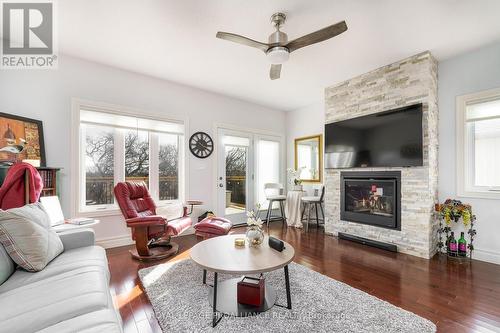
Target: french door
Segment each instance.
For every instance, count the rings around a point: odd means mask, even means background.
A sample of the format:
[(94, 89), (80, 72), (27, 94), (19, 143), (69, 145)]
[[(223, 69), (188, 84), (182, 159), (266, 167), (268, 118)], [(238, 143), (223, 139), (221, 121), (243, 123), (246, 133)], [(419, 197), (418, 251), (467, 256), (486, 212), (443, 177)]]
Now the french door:
[(269, 182), (280, 183), (282, 179), (282, 137), (255, 134), (250, 132), (237, 131), (219, 128), (217, 138), (217, 215), (229, 218), (235, 225), (246, 223), (246, 211), (254, 209), (258, 202), (263, 209), (267, 209), (267, 202), (264, 191), (264, 184)]

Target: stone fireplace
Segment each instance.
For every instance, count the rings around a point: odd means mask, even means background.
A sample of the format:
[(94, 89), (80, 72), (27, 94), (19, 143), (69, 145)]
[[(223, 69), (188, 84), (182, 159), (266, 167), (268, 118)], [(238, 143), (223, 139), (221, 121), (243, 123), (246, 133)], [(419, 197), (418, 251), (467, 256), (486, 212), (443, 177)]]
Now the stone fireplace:
[(432, 257), (436, 250), (436, 224), (432, 218), (433, 206), (437, 198), (438, 162), (438, 138), (437, 77), (437, 63), (428, 51), (378, 69), (325, 89), (325, 100), (326, 124), (421, 103), (423, 115), (423, 167), (326, 169), (325, 176), (326, 193), (325, 198), (325, 229), (327, 233), (335, 235), (342, 233), (390, 244), (397, 246), (398, 251), (426, 258)]

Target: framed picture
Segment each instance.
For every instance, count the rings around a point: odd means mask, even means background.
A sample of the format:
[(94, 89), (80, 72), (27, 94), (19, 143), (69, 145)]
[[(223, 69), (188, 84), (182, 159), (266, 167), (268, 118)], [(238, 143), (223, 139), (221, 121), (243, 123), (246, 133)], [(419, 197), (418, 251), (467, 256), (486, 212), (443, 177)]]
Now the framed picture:
[(31, 163), (39, 161), (41, 167), (46, 166), (44, 142), (42, 121), (37, 120), (4, 113), (0, 113), (0, 165), (10, 165), (18, 161), (29, 160)]

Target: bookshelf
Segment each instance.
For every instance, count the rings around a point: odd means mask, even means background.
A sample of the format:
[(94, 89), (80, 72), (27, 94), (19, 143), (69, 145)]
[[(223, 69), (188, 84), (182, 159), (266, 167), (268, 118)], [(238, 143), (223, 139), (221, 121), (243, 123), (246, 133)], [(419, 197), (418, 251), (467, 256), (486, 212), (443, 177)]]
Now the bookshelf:
[(41, 196), (57, 196), (59, 192), (58, 191), (58, 173), (60, 170), (60, 168), (42, 167), (37, 167), (38, 172), (39, 172), (43, 182), (43, 188)]

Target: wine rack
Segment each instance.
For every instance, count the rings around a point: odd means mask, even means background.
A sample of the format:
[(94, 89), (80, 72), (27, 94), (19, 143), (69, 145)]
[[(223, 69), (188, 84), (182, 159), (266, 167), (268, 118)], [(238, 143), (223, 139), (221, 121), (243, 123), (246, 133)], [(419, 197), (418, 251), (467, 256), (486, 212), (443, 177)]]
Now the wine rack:
[[(458, 261), (467, 261), (472, 260), (473, 256), (474, 246), (474, 239), (477, 233), (474, 227), (476, 219), (475, 215), (471, 216), (467, 233), (468, 242), (467, 247), (467, 252), (465, 256), (459, 256), (458, 252), (452, 253), (448, 250), (447, 242), (445, 241), (443, 243), (443, 236), (445, 236), (445, 240), (448, 240), (450, 238), (451, 228), (451, 221), (449, 225), (444, 221), (444, 217), (439, 210), (436, 204), (436, 208), (434, 211), (434, 218), (438, 221), (439, 225), (438, 230), (438, 242), (437, 246), (439, 254), (444, 254), (450, 259)], [(458, 224), (458, 218), (452, 221)]]

